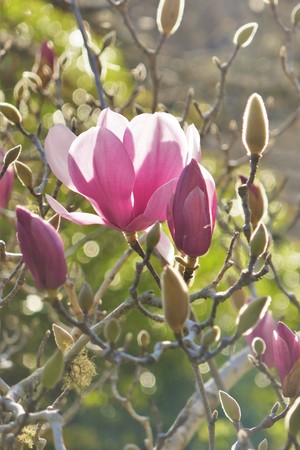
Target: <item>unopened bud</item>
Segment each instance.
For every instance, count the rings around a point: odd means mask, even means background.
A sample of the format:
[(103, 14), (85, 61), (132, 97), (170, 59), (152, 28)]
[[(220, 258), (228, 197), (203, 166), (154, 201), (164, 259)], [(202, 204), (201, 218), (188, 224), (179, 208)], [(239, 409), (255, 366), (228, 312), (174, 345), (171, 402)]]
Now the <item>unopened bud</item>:
[(116, 32), (117, 31), (113, 30), (112, 31), (105, 35), (102, 39), (102, 47), (101, 51), (102, 51), (108, 47), (111, 46), (111, 47), (115, 45), (116, 39)]
[(252, 349), (254, 354), (261, 356), (265, 353), (266, 349), (266, 345), (264, 340), (263, 339), (259, 337), (255, 337), (252, 342), (251, 345)]
[(49, 389), (54, 387), (59, 381), (62, 377), (63, 373), (64, 363), (63, 353), (59, 350), (57, 350), (46, 363), (43, 369), (41, 376), (41, 382), (44, 387)]
[(265, 440), (261, 441), (258, 447), (258, 450), (267, 450), (268, 448), (268, 443), (267, 439), (263, 439)]
[(174, 269), (169, 266), (166, 266), (162, 275), (161, 281), (162, 283), (162, 295), (164, 315), (166, 322), (175, 335), (180, 333), (189, 315), (189, 298), (187, 286), (180, 274)]
[(285, 377), (282, 388), (283, 394), (285, 397), (294, 398), (300, 396), (300, 359), (298, 359), (294, 364), (292, 368), (286, 377)]
[(106, 340), (111, 343), (115, 343), (119, 339), (121, 332), (121, 328), (120, 323), (116, 318), (112, 318), (106, 322), (104, 328), (104, 335)]
[(253, 93), (248, 99), (243, 118), (243, 128), (242, 137), (243, 143), (246, 148), (248, 154), (251, 155), (255, 154), (260, 155), (262, 154), (268, 143), (269, 135), (269, 127), (267, 114), (265, 106), (261, 96), (257, 93)]
[(300, 397), (298, 397), (294, 402), (290, 408), (285, 418), (285, 425), (287, 430), (289, 434), (292, 438), (297, 439), (298, 436), (300, 431)]
[(178, 28), (181, 22), (184, 10), (185, 0), (160, 0), (157, 12), (157, 25), (160, 33), (166, 36), (172, 35)]
[(55, 324), (52, 324), (52, 329), (57, 347), (64, 353), (73, 345), (74, 341), (73, 336), (72, 338), (71, 334), (61, 327)]
[(21, 145), (17, 145), (8, 151), (7, 152), (4, 156), (3, 161), (3, 166), (6, 167), (7, 167), (12, 163), (17, 160), (21, 152), (22, 147)]
[(263, 297), (260, 297), (243, 306), (239, 312), (236, 323), (237, 327), (236, 336), (240, 336), (243, 334), (249, 334), (252, 330), (256, 324), (258, 320), (262, 318), (267, 310), (271, 302), (271, 297), (267, 296)]
[(137, 342), (139, 346), (143, 348), (147, 348), (149, 346), (150, 342), (150, 337), (149, 333), (145, 330), (142, 330), (138, 333), (137, 338)]
[(4, 102), (0, 102), (0, 111), (7, 120), (11, 123), (15, 125), (19, 125), (22, 121), (22, 117), (20, 111), (14, 106), (9, 103)]
[(267, 248), (268, 244), (268, 233), (266, 228), (262, 221), (260, 222), (251, 236), (250, 243), (250, 253), (251, 257), (258, 258), (262, 255), (263, 255)]
[(252, 41), (255, 35), (258, 28), (258, 24), (256, 22), (252, 22), (244, 25), (239, 28), (236, 32), (233, 39), (234, 44), (238, 46), (239, 47), (247, 47)]
[(78, 295), (78, 302), (81, 309), (84, 314), (89, 312), (88, 311), (90, 310), (93, 305), (94, 301), (94, 295), (90, 286), (87, 282), (84, 282)]
[(153, 250), (156, 246), (158, 243), (160, 239), (160, 223), (157, 221), (149, 230), (147, 233), (146, 238), (146, 245), (147, 251), (153, 251)]
[(210, 329), (203, 335), (202, 342), (201, 342), (203, 347), (207, 348), (212, 344), (219, 341), (221, 333), (221, 331), (219, 327), (218, 326), (214, 326)]
[(14, 164), (16, 174), (18, 178), (23, 185), (28, 188), (32, 188), (33, 180), (33, 175), (31, 170), (30, 167), (23, 163), (17, 160)]
[(291, 22), (295, 25), (297, 25), (300, 21), (300, 3), (293, 8), (291, 15)]
[(220, 400), (222, 408), (225, 414), (229, 419), (231, 421), (235, 423), (239, 423), (241, 419), (241, 412), (240, 407), (236, 400), (231, 396), (227, 393), (221, 390), (220, 389), (219, 394)]

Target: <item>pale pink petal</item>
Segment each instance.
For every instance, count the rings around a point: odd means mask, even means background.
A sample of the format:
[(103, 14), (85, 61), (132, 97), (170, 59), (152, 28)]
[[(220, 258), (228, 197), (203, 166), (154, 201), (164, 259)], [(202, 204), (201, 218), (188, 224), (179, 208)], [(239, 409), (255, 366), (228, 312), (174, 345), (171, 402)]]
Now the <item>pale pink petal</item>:
[(187, 164), (190, 162), (192, 158), (196, 159), (197, 162), (200, 162), (201, 158), (201, 150), (200, 139), (200, 135), (194, 124), (190, 124), (192, 125), (189, 125), (186, 131), (186, 135), (188, 146)]
[(134, 188), (135, 208), (135, 214), (141, 214), (144, 210), (153, 193), (161, 186), (174, 178), (178, 178), (185, 164), (187, 156), (187, 141), (185, 135), (178, 122), (174, 117), (166, 113), (156, 113), (154, 114), (144, 114), (137, 116), (130, 122), (129, 126), (124, 135), (124, 143), (130, 156), (132, 157), (136, 176), (136, 180)]
[(151, 197), (148, 203), (144, 213), (145, 216), (152, 219), (154, 221), (162, 221), (166, 220), (167, 216), (167, 207), (170, 199), (172, 195), (175, 191), (178, 180), (177, 178), (170, 181), (157, 189)]
[(88, 213), (78, 212), (73, 212), (71, 213), (66, 210), (62, 205), (49, 195), (46, 194), (47, 201), (53, 210), (62, 217), (74, 223), (81, 225), (89, 225), (93, 224), (106, 225), (115, 228), (110, 224), (105, 221), (97, 215)]
[(64, 184), (71, 189), (77, 191), (70, 177), (68, 167), (68, 153), (72, 143), (76, 139), (76, 135), (70, 131), (67, 127), (61, 124), (57, 124), (50, 129), (45, 140), (45, 150), (47, 161), (52, 171), (57, 178)]
[(174, 247), (171, 242), (167, 235), (162, 231), (161, 231), (159, 243), (157, 244), (156, 249), (158, 252), (169, 265), (173, 266), (174, 262), (174, 257), (175, 253), (174, 251)]
[(128, 126), (129, 122), (124, 116), (118, 113), (113, 112), (110, 108), (104, 108), (106, 109), (102, 110), (100, 114), (97, 122), (97, 126), (106, 128), (113, 132), (122, 142), (125, 130)]
[(98, 212), (110, 223), (124, 230), (125, 230), (127, 225), (132, 219), (132, 192), (134, 181), (134, 172), (132, 163), (122, 142), (108, 129), (101, 127), (96, 127), (80, 135), (76, 142), (72, 145), (69, 156), (69, 167), (70, 173), (79, 192), (89, 198)]

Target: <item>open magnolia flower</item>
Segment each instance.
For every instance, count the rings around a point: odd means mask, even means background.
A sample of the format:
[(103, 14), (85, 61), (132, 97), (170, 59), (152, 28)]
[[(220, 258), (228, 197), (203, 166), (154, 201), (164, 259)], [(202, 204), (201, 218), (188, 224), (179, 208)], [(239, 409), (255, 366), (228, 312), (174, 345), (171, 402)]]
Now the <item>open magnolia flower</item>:
[(50, 130), (45, 140), (45, 149), (48, 162), (53, 172), (66, 186), (82, 195), (91, 203), (97, 215), (79, 212), (70, 213), (52, 197), (46, 196), (52, 208), (63, 217), (78, 224), (102, 224), (120, 231), (131, 232), (144, 230), (158, 220), (165, 220), (168, 200), (175, 189), (178, 177), (187, 163), (195, 156), (199, 160), (200, 146), (199, 136), (194, 126), (190, 126), (185, 134), (174, 116), (166, 113), (141, 114), (130, 121), (109, 109), (101, 111), (96, 127), (91, 128), (77, 137), (64, 125), (56, 125)]

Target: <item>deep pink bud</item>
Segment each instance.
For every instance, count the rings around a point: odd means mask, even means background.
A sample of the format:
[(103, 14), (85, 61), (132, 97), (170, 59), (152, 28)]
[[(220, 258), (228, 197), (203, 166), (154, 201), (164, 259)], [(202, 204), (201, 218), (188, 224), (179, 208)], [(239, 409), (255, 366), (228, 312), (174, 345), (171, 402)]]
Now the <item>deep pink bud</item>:
[(50, 224), (21, 206), (17, 206), (16, 210), (17, 220), (17, 234), (19, 243), (24, 260), (30, 271), (37, 287), (40, 289), (53, 290), (62, 285), (66, 281), (67, 270), (62, 239), (54, 228)]
[(263, 317), (258, 323), (251, 333), (245, 336), (248, 344), (250, 346), (254, 338), (258, 337), (264, 340), (266, 345), (266, 349), (262, 357), (262, 361), (269, 367), (275, 367), (275, 361), (273, 347), (273, 333), (276, 329), (276, 324), (274, 320), (271, 312), (267, 311)]
[(275, 366), (280, 377), (282, 385), (284, 385), (284, 381), (286, 377), (290, 372), (295, 364), (300, 358), (300, 340), (299, 336), (295, 333), (286, 325), (282, 322), (279, 322), (276, 331), (273, 332), (273, 345), (275, 362)]
[(190, 163), (184, 168), (179, 178), (176, 188), (175, 194), (172, 196), (168, 206), (168, 224), (177, 249), (189, 256), (196, 257), (204, 254), (209, 250), (216, 217), (216, 208), (217, 202), (215, 184), (213, 179), (209, 172), (203, 167), (199, 165), (195, 159), (192, 159)]
[(52, 41), (43, 41), (41, 44), (36, 56), (35, 62), (32, 71), (40, 77), (43, 87), (47, 86), (51, 79), (53, 74), (56, 57)]
[[(0, 180), (0, 208), (6, 208), (10, 199), (11, 194), (13, 186), (14, 173), (12, 168), (8, 166), (8, 168), (1, 179)], [(4, 152), (0, 149), (0, 159), (1, 161), (4, 155)], [(0, 163), (0, 173), (2, 169), (2, 166)]]

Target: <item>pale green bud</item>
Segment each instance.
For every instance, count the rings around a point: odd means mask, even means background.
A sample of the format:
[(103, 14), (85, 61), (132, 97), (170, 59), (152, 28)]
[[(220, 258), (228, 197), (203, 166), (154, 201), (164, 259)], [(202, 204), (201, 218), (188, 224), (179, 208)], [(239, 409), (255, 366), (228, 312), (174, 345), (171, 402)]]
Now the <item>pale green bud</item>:
[(219, 327), (218, 326), (214, 326), (210, 329), (203, 335), (201, 344), (202, 344), (203, 347), (207, 348), (212, 344), (219, 341), (221, 335), (221, 331)]
[(139, 346), (143, 348), (147, 348), (149, 346), (150, 342), (150, 337), (149, 333), (145, 330), (142, 330), (138, 333), (137, 338), (137, 342)]
[(247, 47), (252, 41), (255, 35), (258, 28), (258, 24), (256, 22), (252, 22), (244, 25), (239, 28), (236, 32), (233, 39), (234, 44), (238, 46), (239, 47)]
[(23, 185), (28, 188), (32, 188), (33, 179), (33, 175), (31, 170), (30, 167), (23, 163), (19, 161), (15, 161), (14, 165), (16, 174), (18, 178), (22, 184)]
[(268, 237), (268, 233), (266, 228), (262, 221), (260, 222), (251, 236), (250, 243), (250, 253), (252, 257), (257, 258), (264, 254), (267, 248), (269, 240)]
[(253, 352), (254, 353), (260, 356), (264, 354), (266, 350), (266, 346), (265, 342), (262, 338), (258, 337), (255, 337), (252, 342), (251, 345)]
[(12, 163), (17, 160), (21, 152), (22, 147), (21, 145), (17, 145), (5, 153), (3, 160), (3, 166), (6, 167), (7, 167)]
[(73, 345), (74, 341), (73, 336), (72, 338), (71, 334), (61, 327), (55, 324), (52, 324), (52, 329), (57, 347), (64, 353)]
[(285, 418), (285, 425), (288, 432), (291, 437), (295, 439), (299, 436), (300, 430), (300, 397), (298, 397), (294, 402), (290, 408)]
[(41, 376), (41, 382), (43, 386), (50, 389), (54, 387), (59, 381), (63, 375), (64, 361), (63, 354), (61, 350), (57, 350), (46, 363), (43, 369)]
[(157, 12), (157, 24), (159, 32), (167, 37), (173, 34), (178, 28), (181, 22), (184, 10), (185, 0), (160, 0)]
[(121, 332), (121, 328), (120, 323), (116, 318), (112, 318), (106, 322), (104, 328), (104, 335), (106, 340), (111, 343), (115, 343), (119, 339)]
[(243, 143), (246, 148), (248, 154), (251, 155), (256, 154), (260, 156), (268, 144), (269, 134), (269, 126), (267, 114), (265, 106), (261, 96), (257, 93), (253, 93), (248, 99), (243, 118), (243, 128), (242, 137)]
[(263, 439), (265, 440), (261, 441), (258, 447), (258, 450), (267, 450), (268, 448), (268, 443), (267, 439)]
[(88, 313), (88, 312), (91, 308), (93, 306), (94, 300), (94, 295), (90, 286), (87, 282), (84, 282), (78, 295), (78, 302), (81, 309), (83, 313)]
[(229, 419), (231, 421), (235, 423), (239, 423), (241, 419), (241, 412), (240, 407), (236, 400), (231, 396), (227, 393), (221, 390), (220, 389), (219, 394), (220, 400), (222, 408), (225, 414)]
[(271, 297), (260, 297), (243, 306), (240, 310), (237, 319), (236, 324), (237, 326), (236, 335), (239, 336), (243, 334), (249, 334), (252, 330), (258, 321), (263, 317), (269, 306), (271, 302)]
[(295, 25), (297, 25), (300, 21), (300, 3), (293, 8), (291, 15), (291, 22)]
[(148, 251), (153, 251), (153, 250), (156, 246), (158, 243), (160, 239), (160, 223), (157, 221), (149, 230), (147, 233), (146, 238), (146, 247)]
[(1, 102), (0, 105), (0, 111), (7, 120), (11, 123), (15, 125), (19, 125), (22, 121), (22, 117), (20, 112), (15, 106), (5, 102)]

